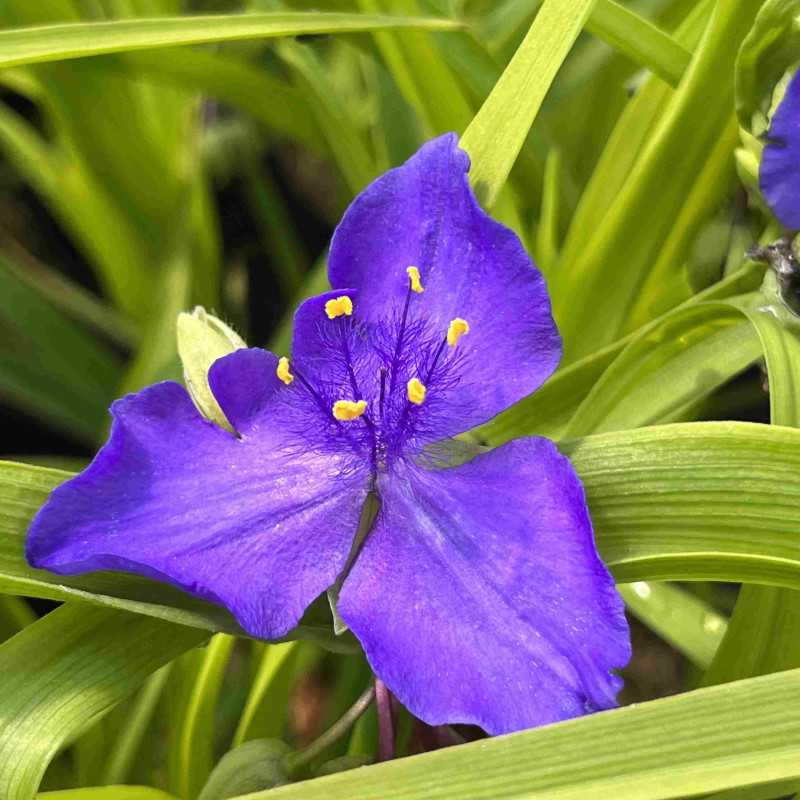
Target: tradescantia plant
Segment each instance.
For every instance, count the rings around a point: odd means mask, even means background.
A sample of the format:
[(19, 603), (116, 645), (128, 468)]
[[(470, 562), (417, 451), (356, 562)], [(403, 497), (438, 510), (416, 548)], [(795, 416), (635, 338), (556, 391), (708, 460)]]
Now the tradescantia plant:
[(271, 798), (784, 798), (800, 793), (800, 509), (796, 476), (800, 467), (800, 265), (793, 240), (798, 218), (800, 3), (795, 0), (529, 0), (269, 2), (10, 0), (0, 8), (0, 148), (8, 209), (32, 208), (23, 224), (0, 221), (0, 393), (11, 411), (0, 481), (0, 798), (61, 800)]

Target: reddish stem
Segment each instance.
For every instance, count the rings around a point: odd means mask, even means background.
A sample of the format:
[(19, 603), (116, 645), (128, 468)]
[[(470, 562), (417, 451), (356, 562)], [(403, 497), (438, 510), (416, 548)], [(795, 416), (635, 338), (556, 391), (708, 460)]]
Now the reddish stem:
[(376, 676), (375, 681), (375, 695), (378, 724), (379, 739), (378, 744), (378, 761), (386, 761), (393, 759), (395, 754), (395, 740), (391, 693), (383, 682)]

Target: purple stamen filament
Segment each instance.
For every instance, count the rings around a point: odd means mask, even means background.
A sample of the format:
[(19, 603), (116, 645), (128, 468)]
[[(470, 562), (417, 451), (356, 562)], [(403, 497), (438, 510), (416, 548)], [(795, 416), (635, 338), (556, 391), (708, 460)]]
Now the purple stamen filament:
[(322, 411), (326, 413), (328, 410), (323, 400), (310, 383), (296, 367), (293, 363), (292, 367), (294, 375), (314, 399), (317, 403)]
[[(345, 362), (347, 368), (350, 385), (354, 395), (354, 400), (358, 401), (362, 399), (362, 395), (357, 380), (353, 366), (350, 350), (347, 338), (347, 324), (346, 317), (342, 316), (340, 320), (341, 343)], [(377, 446), (375, 426), (368, 412), (363, 415), (363, 420), (369, 431), (372, 440), (371, 457), (374, 466), (376, 462), (376, 456)]]
[(331, 417), (339, 430), (343, 432), (349, 441), (352, 448), (357, 452), (358, 448), (357, 443), (353, 441), (350, 431), (338, 420), (332, 417), (330, 410), (323, 399), (313, 387), (310, 383), (297, 368), (293, 363), (292, 368), (295, 377), (314, 400), (322, 412), (327, 417)]
[[(440, 357), (447, 342), (446, 336), (438, 346), (426, 375), (424, 382), (425, 386), (429, 385)], [(400, 417), (398, 421), (398, 430), (403, 431), (410, 411), (412, 407), (411, 399), (407, 399)]]
[(391, 376), (389, 390), (389, 395), (392, 396), (395, 387), (400, 355), (403, 347), (405, 330), (412, 291), (410, 283), (406, 295), (402, 317), (395, 350), (391, 364)]
[(353, 367), (350, 352), (349, 345), (347, 339), (347, 326), (346, 317), (340, 317), (340, 323), (341, 343), (345, 362), (348, 372), (348, 376), (355, 400), (360, 400), (362, 398)]
[(427, 385), (431, 380), (435, 368), (447, 342), (447, 336), (440, 343), (432, 361), (424, 382)]
[(379, 405), (379, 414), (382, 422), (384, 414), (384, 405), (387, 371), (387, 370), (384, 366), (380, 370), (380, 382)]

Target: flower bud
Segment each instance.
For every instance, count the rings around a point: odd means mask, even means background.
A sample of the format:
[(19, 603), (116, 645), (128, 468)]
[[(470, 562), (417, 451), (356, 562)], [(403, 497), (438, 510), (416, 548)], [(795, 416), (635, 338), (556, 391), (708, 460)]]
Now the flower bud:
[(208, 385), (208, 371), (216, 360), (238, 349), (245, 348), (246, 344), (231, 328), (214, 316), (207, 313), (203, 307), (197, 306), (191, 313), (183, 312), (177, 316), (177, 346), (182, 363), (185, 383), (191, 397), (200, 412), (211, 421), (229, 431), (233, 430)]
[(224, 800), (242, 795), (274, 788), (289, 783), (286, 758), (291, 749), (283, 741), (267, 739), (256, 739), (247, 742), (227, 752), (216, 765), (197, 800)]

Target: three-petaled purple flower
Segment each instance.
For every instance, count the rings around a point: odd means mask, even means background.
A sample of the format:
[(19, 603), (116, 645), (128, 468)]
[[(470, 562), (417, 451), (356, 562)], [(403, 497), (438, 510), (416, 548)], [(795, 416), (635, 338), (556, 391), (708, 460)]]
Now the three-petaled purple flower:
[(352, 203), (333, 237), (328, 267), (333, 292), (303, 302), (296, 314), (291, 362), (260, 349), (241, 349), (213, 363), (208, 384), (237, 436), (203, 419), (180, 384), (163, 382), (114, 403), (111, 437), (87, 470), (55, 490), (32, 524), (26, 548), (30, 563), (65, 575), (101, 569), (126, 570), (165, 581), (228, 608), (248, 634), (267, 639), (283, 636), (297, 624), (307, 605), (336, 582), (346, 565), (367, 493), (379, 496), (379, 514), (341, 585), (337, 612), (359, 640), (374, 671), (412, 712), (430, 724), (475, 723), (494, 735), (613, 707), (621, 681), (609, 671), (626, 665), (631, 652), (622, 602), (595, 548), (583, 488), (568, 460), (546, 438), (521, 438), (457, 466), (444, 467), (426, 454), (426, 446), (480, 424), (540, 386), (560, 361), (560, 342), (543, 279), (515, 235), (481, 211), (467, 183), (469, 161), (452, 134), (429, 142), (404, 165), (381, 176)]
[(800, 230), (800, 69), (789, 82), (784, 96), (774, 113), (771, 121), (766, 144), (762, 156), (759, 174), (760, 189), (771, 209), (780, 222), (789, 229)]

